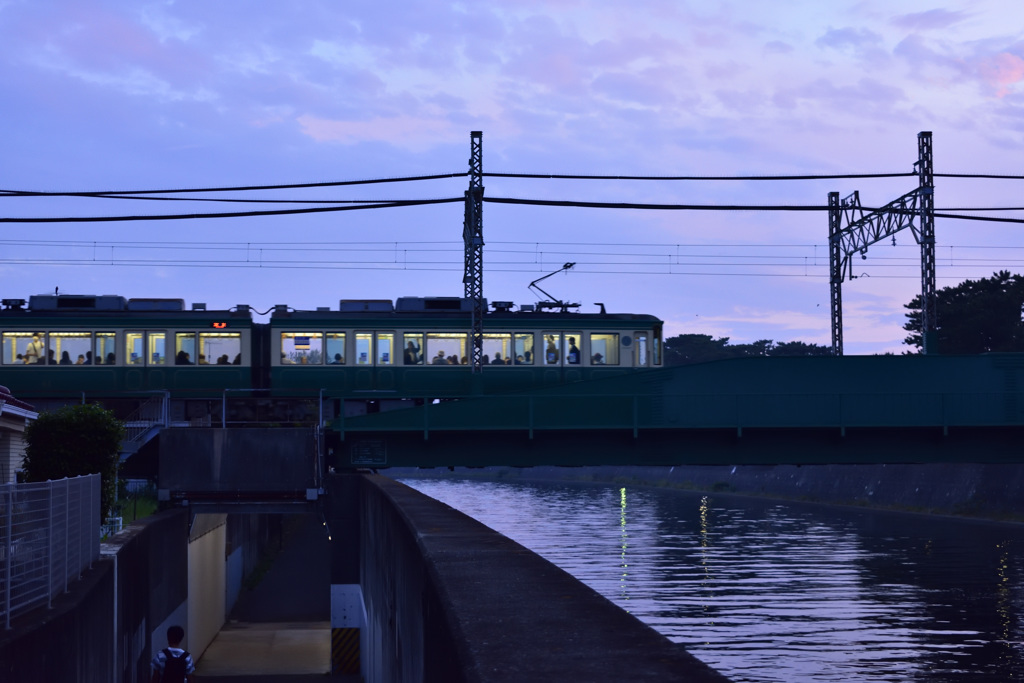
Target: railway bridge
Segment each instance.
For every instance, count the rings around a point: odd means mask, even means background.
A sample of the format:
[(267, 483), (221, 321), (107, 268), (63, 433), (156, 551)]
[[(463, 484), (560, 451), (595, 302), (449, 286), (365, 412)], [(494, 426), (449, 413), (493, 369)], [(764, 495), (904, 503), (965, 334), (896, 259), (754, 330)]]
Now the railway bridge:
[[(164, 499), (207, 505), (315, 503), (327, 473), (401, 466), (434, 467), (727, 464), (792, 464), (968, 462), (1005, 463), (1024, 461), (1024, 354), (991, 354), (974, 356), (869, 356), (748, 358), (677, 367), (516, 392), (468, 395), (455, 399), (432, 399), (428, 394), (379, 397), (380, 411), (353, 416), (340, 415), (315, 427), (187, 427), (163, 429), (160, 435), (159, 488)], [(332, 400), (329, 394), (318, 392), (320, 402)]]

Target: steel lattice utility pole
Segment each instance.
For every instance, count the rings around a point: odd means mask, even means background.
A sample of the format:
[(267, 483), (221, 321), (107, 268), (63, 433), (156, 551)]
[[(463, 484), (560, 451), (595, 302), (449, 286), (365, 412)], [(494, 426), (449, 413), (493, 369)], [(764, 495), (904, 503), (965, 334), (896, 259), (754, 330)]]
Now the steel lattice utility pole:
[(937, 353), (936, 278), (936, 262), (934, 212), (934, 186), (931, 132), (919, 132), (918, 137), (919, 160), (916, 165), (919, 177), (920, 209), (920, 229), (915, 235), (921, 247), (921, 279), (922, 285), (921, 306), (922, 349), (924, 354)]
[(859, 193), (855, 192), (837, 203), (839, 193), (829, 193), (830, 284), (831, 288), (833, 354), (842, 355), (842, 318), (841, 283), (847, 277), (853, 280), (852, 254), (859, 253), (865, 260), (868, 247), (890, 237), (895, 241), (895, 233), (908, 227), (921, 247), (922, 301), (922, 343), (924, 353), (935, 353), (936, 311), (935, 269), (934, 197), (931, 132), (921, 132), (918, 136), (919, 159), (914, 165), (919, 178), (918, 188), (867, 214), (861, 206)]
[(830, 192), (828, 196), (829, 218), (830, 262), (833, 266), (830, 270), (830, 291), (832, 326), (832, 352), (834, 356), (843, 356), (842, 321), (842, 303), (841, 286), (843, 272), (835, 266), (842, 262), (841, 258), (839, 233), (841, 229), (842, 215), (840, 208), (839, 192)]
[(485, 311), (483, 295), (483, 257), (482, 206), (484, 189), (482, 179), (482, 131), (472, 131), (471, 136), (471, 155), (469, 161), (469, 188), (465, 194), (464, 242), (465, 246), (464, 273), (465, 298), (473, 300), (470, 359), (473, 373), (481, 373), (483, 336), (483, 320)]

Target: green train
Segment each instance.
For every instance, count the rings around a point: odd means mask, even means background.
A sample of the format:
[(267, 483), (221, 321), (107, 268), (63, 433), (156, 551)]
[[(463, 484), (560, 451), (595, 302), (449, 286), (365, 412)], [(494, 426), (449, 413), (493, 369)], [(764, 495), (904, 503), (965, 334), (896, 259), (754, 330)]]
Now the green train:
[(334, 410), (359, 411), (359, 407), (387, 401), (454, 398), (475, 393), (499, 393), (605, 377), (662, 366), (662, 321), (649, 315), (597, 312), (554, 311), (496, 301), (484, 315), (482, 344), (483, 366), (477, 376), (471, 370), (472, 300), (455, 297), (408, 297), (391, 300), (341, 300), (336, 310), (299, 311), (283, 305), (274, 307), (267, 322), (255, 322), (256, 313), (244, 304), (228, 310), (207, 310), (203, 303), (187, 308), (182, 299), (127, 299), (120, 296), (52, 295), (3, 300), (0, 315), (0, 382), (16, 396), (42, 406), (76, 400), (137, 402), (159, 394), (170, 396), (176, 405), (174, 419), (192, 421), (221, 415), (228, 400), (333, 401)]

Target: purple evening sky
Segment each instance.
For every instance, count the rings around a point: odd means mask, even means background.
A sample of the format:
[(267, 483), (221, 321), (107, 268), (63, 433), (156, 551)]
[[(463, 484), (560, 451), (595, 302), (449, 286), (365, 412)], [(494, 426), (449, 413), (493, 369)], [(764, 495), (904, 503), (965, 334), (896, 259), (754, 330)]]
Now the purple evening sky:
[[(917, 158), (917, 132), (933, 131), (935, 172), (1020, 174), (1024, 124), (1024, 8), (1001, 0), (902, 1), (672, 2), (611, 3), (558, 0), (482, 3), (323, 1), (296, 3), (0, 0), (0, 90), (3, 94), (0, 190), (130, 190), (296, 183), (465, 172), (471, 130), (482, 130), (485, 172), (635, 175), (751, 175), (909, 172)], [(221, 309), (245, 302), (257, 308), (336, 306), (339, 299), (462, 294), (462, 205), (445, 205), (259, 218), (111, 223), (2, 224), (0, 275), (5, 299), (52, 291), (180, 298)], [(639, 211), (484, 204), (485, 294), (490, 299), (532, 303), (528, 282), (572, 260), (579, 265), (542, 285), (560, 298), (663, 317), (667, 335), (692, 332), (732, 338), (830, 343), (827, 213)], [(680, 204), (826, 204), (828, 191), (860, 192), (865, 206), (880, 206), (917, 187), (915, 178), (773, 182), (564, 181), (486, 178), (486, 196)], [(855, 263), (857, 279), (844, 284), (846, 353), (902, 352), (904, 305), (920, 290), (919, 248), (907, 230)], [(1024, 254), (1021, 225), (940, 219), (936, 223), (939, 287), (1006, 269), (1019, 273)], [(210, 212), (255, 207), (221, 203), (0, 197), (0, 218)], [(253, 196), (280, 199), (402, 199), (462, 196), (465, 178), (411, 183), (281, 191)], [(1022, 206), (1023, 181), (937, 179), (936, 208)]]

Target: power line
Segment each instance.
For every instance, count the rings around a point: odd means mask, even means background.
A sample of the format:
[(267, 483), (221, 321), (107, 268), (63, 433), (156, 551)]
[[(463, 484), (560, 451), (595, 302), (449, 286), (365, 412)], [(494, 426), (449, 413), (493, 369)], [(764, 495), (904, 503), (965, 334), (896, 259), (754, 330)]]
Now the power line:
[(175, 214), (119, 216), (69, 217), (48, 218), (0, 218), (0, 223), (60, 223), (83, 222), (112, 222), (225, 218), (291, 215), (334, 212), (369, 209), (376, 209), (464, 202), (464, 197), (415, 200), (403, 200), (355, 206), (314, 207), (299, 209), (285, 209), (262, 211), (236, 212), (196, 214)]
[(912, 177), (918, 175), (913, 172), (865, 174), (828, 174), (794, 175), (738, 176), (647, 176), (613, 175), (557, 174), (522, 173), (506, 173), (484, 172), (485, 177), (517, 178), (530, 179), (569, 179), (592, 180), (623, 180), (646, 181), (774, 181), (881, 178)]
[(310, 183), (300, 183), (202, 188), (190, 188), (151, 190), (88, 191), (78, 192), (57, 192), (14, 190), (0, 190), (0, 196), (45, 197), (100, 197), (118, 195), (140, 195), (227, 192), (258, 191), (288, 189), (300, 189), (405, 182), (466, 177), (468, 172), (439, 174), (393, 178), (366, 179), (343, 181), (334, 181)]

